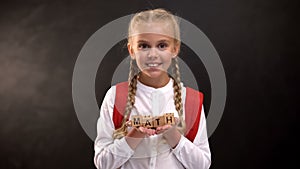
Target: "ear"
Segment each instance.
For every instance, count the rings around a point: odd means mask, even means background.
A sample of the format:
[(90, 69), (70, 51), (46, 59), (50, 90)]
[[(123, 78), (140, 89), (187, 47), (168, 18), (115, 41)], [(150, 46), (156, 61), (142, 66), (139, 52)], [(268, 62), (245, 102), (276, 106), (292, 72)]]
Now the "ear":
[(173, 51), (173, 55), (172, 58), (176, 58), (178, 56), (180, 49), (180, 43), (175, 43)]
[(127, 43), (127, 45), (128, 51), (132, 59), (135, 59), (135, 57), (133, 49), (131, 44), (129, 43)]

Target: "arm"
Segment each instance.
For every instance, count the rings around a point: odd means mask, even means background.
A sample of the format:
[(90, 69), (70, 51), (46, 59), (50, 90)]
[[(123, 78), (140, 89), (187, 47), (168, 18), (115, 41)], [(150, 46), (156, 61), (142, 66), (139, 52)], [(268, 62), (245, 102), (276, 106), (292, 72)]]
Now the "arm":
[(120, 139), (113, 139), (113, 133), (115, 129), (112, 118), (114, 105), (116, 88), (114, 86), (108, 91), (103, 101), (100, 111), (100, 117), (97, 122), (97, 137), (95, 141), (95, 145), (94, 147), (95, 151), (94, 162), (97, 168), (105, 169), (106, 168), (117, 168), (123, 165), (133, 154), (135, 149), (143, 139), (146, 136), (154, 135), (155, 131), (151, 129), (147, 129), (142, 127), (138, 128), (139, 129), (132, 127), (126, 136)]
[(95, 141), (94, 149), (95, 151), (94, 162), (97, 168), (106, 169), (117, 168), (121, 166), (132, 156), (134, 152), (132, 148), (128, 144), (124, 137), (121, 139), (113, 139), (113, 133), (115, 129), (112, 118), (114, 104), (115, 94), (115, 87), (111, 87), (108, 91), (103, 101), (102, 105), (100, 109), (100, 117), (97, 122), (97, 137)]
[(181, 135), (181, 137), (177, 145), (173, 150), (174, 155), (175, 155), (180, 162), (186, 167), (184, 168), (197, 169), (207, 169), (210, 167), (211, 161), (211, 154), (210, 152), (208, 140), (206, 126), (206, 121), (204, 111), (202, 106), (201, 116), (200, 119), (200, 123), (197, 134), (193, 142), (193, 143), (185, 137)]
[(168, 125), (158, 128), (158, 133), (164, 133), (164, 137), (169, 145), (173, 148), (173, 152), (174, 154), (177, 158), (185, 167), (186, 168), (197, 169), (207, 169), (210, 167), (211, 161), (211, 155), (208, 142), (206, 127), (206, 121), (203, 109), (203, 106), (202, 109), (200, 120), (200, 125), (198, 126), (198, 130), (197, 134), (193, 143), (185, 137), (177, 130), (175, 126), (171, 127), (173, 126)]

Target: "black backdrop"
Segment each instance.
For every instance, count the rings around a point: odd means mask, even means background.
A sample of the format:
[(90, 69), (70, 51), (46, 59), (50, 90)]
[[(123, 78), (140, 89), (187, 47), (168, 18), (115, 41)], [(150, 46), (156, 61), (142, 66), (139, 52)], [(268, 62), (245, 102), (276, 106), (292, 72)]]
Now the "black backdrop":
[[(92, 34), (107, 23), (122, 16), (146, 9), (162, 7), (167, 9), (198, 26), (212, 42), (219, 54), (225, 70), (227, 81), (227, 100), (225, 110), (221, 121), (216, 131), (209, 139), (212, 153), (212, 168), (230, 168), (234, 169), (249, 168), (296, 168), (296, 161), (299, 155), (296, 149), (297, 117), (296, 101), (299, 94), (297, 82), (299, 61), (297, 50), (299, 46), (299, 19), (296, 14), (296, 10), (299, 6), (296, 1), (262, 0), (245, 1), (237, 0), (218, 1), (214, 0), (201, 1), (175, 0), (170, 1), (162, 0), (112, 0), (108, 1), (92, 0), (41, 0), (13, 1), (0, 1), (0, 4), (0, 129), (0, 168), (6, 169), (15, 168), (29, 169), (42, 168), (68, 168), (72, 169), (93, 168), (93, 142), (85, 133), (81, 127), (75, 113), (72, 100), (72, 74), (76, 59), (83, 45)], [(98, 79), (109, 79), (110, 73), (99, 69), (97, 77), (96, 88), (97, 98), (100, 103), (105, 91), (109, 87), (109, 83)], [(204, 105), (209, 108), (210, 90), (207, 74), (203, 73), (200, 77), (204, 82), (201, 90), (208, 94)], [(111, 51), (107, 54), (115, 56), (119, 52)]]

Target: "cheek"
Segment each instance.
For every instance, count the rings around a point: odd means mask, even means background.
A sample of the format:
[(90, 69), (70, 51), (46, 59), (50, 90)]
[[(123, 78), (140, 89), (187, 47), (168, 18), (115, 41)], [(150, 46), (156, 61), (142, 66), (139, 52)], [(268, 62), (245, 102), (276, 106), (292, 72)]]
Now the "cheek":
[(135, 53), (135, 56), (137, 61), (141, 61), (145, 60), (146, 56), (147, 57), (146, 53), (142, 52), (139, 52)]
[(174, 54), (168, 51), (164, 51), (159, 53), (160, 57), (164, 62), (168, 62), (172, 59)]
[(136, 60), (137, 66), (140, 68), (138, 69), (142, 69), (143, 66), (145, 62), (145, 57), (144, 57), (139, 54), (140, 55), (136, 55)]

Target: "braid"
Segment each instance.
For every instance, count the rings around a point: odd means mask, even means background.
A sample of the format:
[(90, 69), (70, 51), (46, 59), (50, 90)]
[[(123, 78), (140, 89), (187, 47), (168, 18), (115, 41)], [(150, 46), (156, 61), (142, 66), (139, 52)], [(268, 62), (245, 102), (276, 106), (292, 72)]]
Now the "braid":
[(185, 130), (185, 123), (183, 119), (183, 111), (182, 96), (182, 92), (181, 94), (182, 88), (180, 82), (181, 82), (178, 61), (177, 57), (173, 59), (172, 60), (173, 74), (174, 78), (173, 76), (174, 84), (173, 82), (174, 100), (175, 107), (178, 113), (179, 117), (179, 122), (178, 127), (179, 131), (183, 134)]
[(136, 64), (131, 58), (130, 64), (130, 68), (128, 82), (128, 93), (126, 106), (124, 116), (122, 122), (122, 126), (114, 131), (113, 136), (115, 139), (119, 139), (123, 137), (127, 134), (127, 128), (125, 124), (130, 113), (133, 107), (135, 102), (135, 98), (137, 87), (136, 88), (138, 76), (137, 75), (138, 69)]

